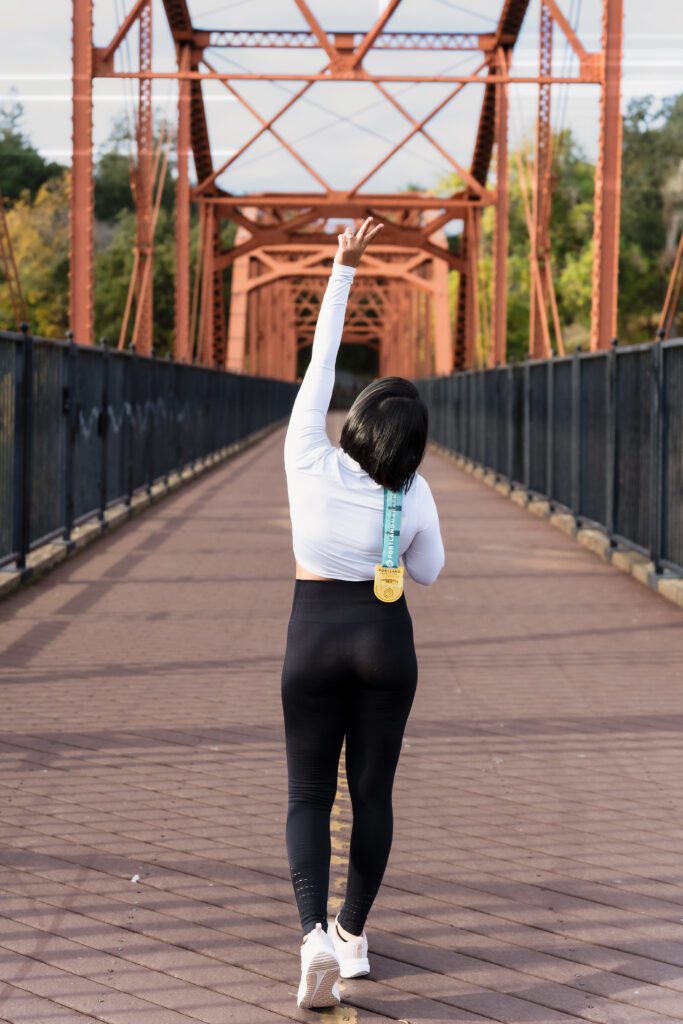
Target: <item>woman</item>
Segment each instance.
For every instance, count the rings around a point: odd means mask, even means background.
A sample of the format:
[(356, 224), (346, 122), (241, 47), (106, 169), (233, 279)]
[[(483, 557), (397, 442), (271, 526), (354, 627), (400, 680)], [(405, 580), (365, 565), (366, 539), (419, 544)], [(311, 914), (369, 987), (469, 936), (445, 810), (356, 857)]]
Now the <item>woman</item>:
[[(385, 495), (403, 491), (398, 548), (408, 574), (420, 584), (433, 584), (445, 562), (437, 511), (428, 483), (417, 471), (427, 443), (427, 411), (413, 383), (397, 376), (375, 380), (358, 395), (344, 422), (339, 448), (330, 443), (325, 428), (349, 290), (364, 250), (383, 227), (368, 217), (355, 235), (351, 227), (338, 237), (339, 245), (317, 321), (311, 359), (296, 398), (285, 439), (284, 454), (297, 574), (281, 681), (288, 775), (286, 841), (292, 884), (303, 931), (298, 1006), (324, 1007), (341, 1002), (337, 980), (369, 974), (368, 947), (364, 926), (388, 862), (393, 832), (392, 789), (405, 727), (418, 683), (411, 619), (404, 594), (391, 602), (374, 595), (375, 567), (384, 553)], [(339, 757), (346, 737), (346, 772), (353, 812), (346, 896), (329, 936), (327, 910), (330, 858), (330, 813), (336, 794)]]

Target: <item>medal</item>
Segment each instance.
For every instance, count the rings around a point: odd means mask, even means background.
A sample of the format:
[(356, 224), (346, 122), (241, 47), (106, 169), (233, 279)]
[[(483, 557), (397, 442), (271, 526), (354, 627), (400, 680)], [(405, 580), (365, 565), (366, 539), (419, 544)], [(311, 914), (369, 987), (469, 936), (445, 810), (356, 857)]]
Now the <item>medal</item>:
[(384, 499), (383, 538), (381, 564), (375, 565), (374, 594), (382, 602), (392, 602), (397, 600), (403, 595), (403, 584), (404, 568), (398, 565), (399, 557), (398, 553), (403, 493), (403, 488), (399, 491), (390, 491), (384, 488)]
[(384, 602), (392, 602), (398, 600), (403, 593), (403, 575), (404, 571), (403, 567), (389, 568), (378, 564), (375, 566), (374, 589), (375, 596)]

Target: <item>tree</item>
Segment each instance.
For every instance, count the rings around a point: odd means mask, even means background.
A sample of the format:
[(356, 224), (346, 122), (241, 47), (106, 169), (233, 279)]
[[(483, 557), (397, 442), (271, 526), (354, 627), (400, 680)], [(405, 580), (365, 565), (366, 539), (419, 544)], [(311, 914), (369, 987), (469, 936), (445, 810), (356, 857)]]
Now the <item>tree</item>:
[(100, 221), (114, 223), (122, 211), (134, 211), (134, 204), (130, 181), (130, 162), (128, 157), (116, 150), (111, 150), (101, 155), (96, 165), (94, 176), (94, 200), (95, 218)]
[[(95, 255), (95, 337), (106, 337), (110, 344), (116, 344), (119, 337), (133, 263), (133, 251), (136, 235), (136, 217), (130, 210), (122, 210), (117, 218), (110, 240)], [(154, 355), (165, 356), (172, 353), (175, 328), (175, 215), (161, 207), (155, 232), (153, 289)], [(199, 233), (198, 217), (193, 210), (190, 237), (190, 267), (192, 278), (196, 264)], [(235, 225), (227, 222), (221, 230), (221, 245), (227, 249), (234, 244)], [(223, 275), (225, 298), (228, 303), (231, 274), (229, 269)], [(136, 311), (134, 306), (128, 330), (129, 339)]]
[[(124, 116), (114, 120), (109, 136), (98, 155), (94, 175), (94, 194), (95, 216), (97, 220), (114, 223), (122, 210), (135, 210), (135, 205), (131, 185), (131, 148), (134, 154), (135, 146), (129, 122)], [(174, 206), (174, 185), (172, 177), (168, 172), (163, 186), (161, 206), (170, 212)], [(153, 145), (155, 152), (163, 129), (161, 124), (156, 124), (154, 131)]]
[[(27, 304), (30, 327), (34, 333), (50, 337), (63, 337), (68, 328), (69, 206), (70, 174), (66, 172), (59, 177), (49, 179), (39, 188), (33, 203), (27, 190), (6, 215), (21, 282)], [(0, 329), (15, 329), (8, 302), (0, 301)]]
[(18, 200), (25, 189), (32, 199), (44, 183), (49, 180), (60, 177), (66, 169), (55, 162), (47, 162), (29, 141), (22, 129), (24, 113), (23, 106), (16, 101), (9, 107), (0, 107), (0, 192), (11, 201)]
[(673, 184), (683, 159), (683, 95), (666, 99), (658, 105), (652, 95), (632, 100), (627, 107), (623, 128), (620, 277), (619, 298), (619, 337), (622, 342), (646, 341), (653, 338), (666, 291), (668, 277), (677, 239), (667, 228), (671, 213), (670, 208), (675, 199)]
[[(594, 167), (586, 158), (569, 130), (565, 130), (553, 136), (553, 196), (551, 242), (551, 257), (561, 322), (575, 342), (587, 343), (590, 321), (592, 218)], [(508, 300), (507, 315), (508, 356), (510, 360), (526, 359), (528, 355), (531, 277), (529, 268), (530, 244), (516, 156), (513, 151), (510, 158), (509, 204)], [(495, 216), (492, 208), (487, 208), (482, 215), (481, 284), (486, 289), (486, 307), (491, 308), (493, 283), (492, 256)], [(460, 179), (452, 174), (438, 183), (438, 191), (452, 192), (461, 187)], [(532, 157), (528, 146), (521, 145), (520, 157), (531, 169)], [(454, 295), (458, 277), (454, 272), (452, 289)]]
[[(106, 337), (110, 344), (116, 344), (119, 336), (133, 263), (133, 251), (136, 235), (136, 219), (134, 213), (124, 208), (118, 215), (110, 242), (95, 255), (95, 337)], [(154, 355), (165, 355), (171, 351), (174, 328), (174, 270), (175, 262), (173, 221), (165, 210), (161, 209), (155, 234), (153, 288)]]

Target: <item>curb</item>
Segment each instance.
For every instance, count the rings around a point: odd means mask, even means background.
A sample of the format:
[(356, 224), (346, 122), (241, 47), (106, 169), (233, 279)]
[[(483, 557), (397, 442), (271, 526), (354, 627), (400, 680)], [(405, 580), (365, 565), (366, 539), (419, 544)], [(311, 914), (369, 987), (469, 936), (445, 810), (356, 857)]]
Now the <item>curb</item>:
[(96, 540), (107, 535), (116, 528), (215, 467), (243, 452), (286, 423), (287, 417), (266, 426), (239, 441), (219, 449), (179, 471), (174, 471), (169, 474), (167, 482), (159, 481), (152, 485), (150, 492), (142, 491), (133, 495), (130, 504), (121, 501), (107, 508), (102, 519), (92, 518), (77, 526), (72, 531), (70, 541), (58, 540), (44, 543), (27, 554), (25, 571), (0, 567), (0, 600), (39, 579), (55, 566), (72, 557)]
[(573, 515), (552, 510), (550, 502), (543, 498), (532, 498), (522, 489), (513, 487), (508, 483), (499, 479), (496, 474), (453, 452), (436, 442), (430, 440), (429, 448), (434, 452), (454, 462), (457, 467), (473, 476), (502, 496), (571, 537), (605, 562), (630, 575), (640, 583), (647, 586), (667, 600), (683, 608), (683, 579), (673, 575), (656, 575), (653, 563), (644, 555), (633, 550), (613, 546), (605, 532), (596, 527), (578, 527)]

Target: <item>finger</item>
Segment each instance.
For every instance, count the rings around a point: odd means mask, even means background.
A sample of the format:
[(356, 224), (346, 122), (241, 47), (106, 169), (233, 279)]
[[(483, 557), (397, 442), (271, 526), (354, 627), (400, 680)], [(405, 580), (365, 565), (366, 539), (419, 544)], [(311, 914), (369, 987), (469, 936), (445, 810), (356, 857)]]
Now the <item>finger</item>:
[(361, 242), (360, 244), (364, 252), (370, 243), (379, 233), (384, 226), (383, 224), (379, 224), (369, 232)]
[(370, 215), (363, 223), (358, 231), (356, 235), (357, 241), (363, 241), (366, 233), (372, 223), (374, 218)]
[(373, 216), (368, 216), (365, 220), (358, 231), (356, 236), (357, 240), (361, 241), (365, 240), (368, 231), (373, 224), (374, 220)]

